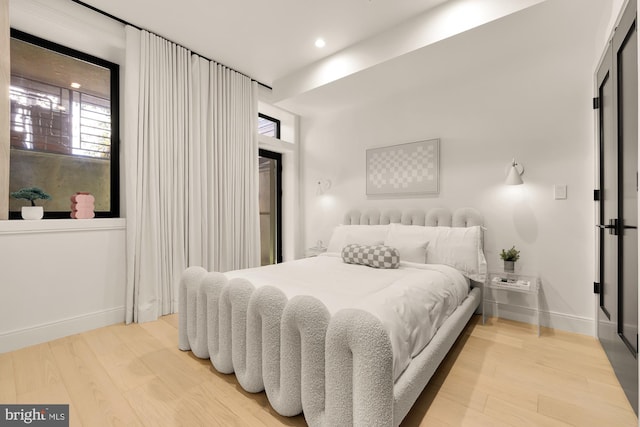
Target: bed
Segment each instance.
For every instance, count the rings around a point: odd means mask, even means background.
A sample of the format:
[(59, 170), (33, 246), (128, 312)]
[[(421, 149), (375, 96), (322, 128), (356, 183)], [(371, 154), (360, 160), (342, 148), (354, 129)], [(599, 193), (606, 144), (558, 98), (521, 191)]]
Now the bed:
[(351, 211), (333, 232), (326, 254), (276, 265), (223, 273), (206, 271), (199, 267), (191, 267), (182, 274), (179, 293), (179, 348), (201, 358), (210, 358), (215, 369), (223, 373), (235, 373), (240, 385), (248, 392), (265, 392), (272, 407), (281, 415), (292, 416), (302, 413), (310, 426), (396, 426), (400, 424), (475, 311), (479, 309), (486, 275), (486, 263), (483, 252), (482, 217), (475, 209), (465, 208), (450, 212), (442, 207), (427, 211), (397, 212)]

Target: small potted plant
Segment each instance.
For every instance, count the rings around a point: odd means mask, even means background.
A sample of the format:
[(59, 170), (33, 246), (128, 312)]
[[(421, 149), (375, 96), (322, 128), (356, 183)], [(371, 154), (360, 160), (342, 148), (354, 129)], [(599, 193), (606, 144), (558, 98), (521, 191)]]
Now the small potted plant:
[(515, 269), (515, 262), (519, 259), (520, 255), (520, 251), (516, 250), (515, 246), (511, 246), (513, 247), (507, 250), (503, 249), (500, 254), (500, 258), (504, 261), (504, 271), (513, 273)]
[(22, 218), (26, 220), (33, 220), (42, 219), (44, 211), (42, 206), (36, 206), (35, 201), (40, 199), (45, 200), (51, 199), (50, 195), (46, 193), (41, 189), (36, 187), (29, 187), (27, 188), (23, 188), (15, 192), (10, 193), (11, 197), (18, 199), (22, 199), (29, 200), (31, 204), (30, 206), (23, 206), (21, 210)]

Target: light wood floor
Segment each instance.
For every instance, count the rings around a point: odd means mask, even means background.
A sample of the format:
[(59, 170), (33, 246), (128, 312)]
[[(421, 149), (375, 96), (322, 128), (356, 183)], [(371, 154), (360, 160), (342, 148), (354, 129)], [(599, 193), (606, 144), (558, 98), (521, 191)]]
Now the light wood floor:
[[(222, 375), (213, 370), (208, 360), (200, 360), (177, 349), (177, 315), (141, 325), (115, 325), (9, 353), (0, 354), (0, 403), (70, 403), (70, 426), (106, 426), (305, 426), (303, 417), (286, 418), (278, 416), (270, 407), (264, 393), (250, 394), (243, 391), (232, 375)], [(636, 427), (638, 422), (619, 385), (598, 341), (593, 338), (543, 328), (540, 339), (531, 325), (491, 318), (484, 326), (475, 315), (472, 320), (401, 426), (597, 426)]]

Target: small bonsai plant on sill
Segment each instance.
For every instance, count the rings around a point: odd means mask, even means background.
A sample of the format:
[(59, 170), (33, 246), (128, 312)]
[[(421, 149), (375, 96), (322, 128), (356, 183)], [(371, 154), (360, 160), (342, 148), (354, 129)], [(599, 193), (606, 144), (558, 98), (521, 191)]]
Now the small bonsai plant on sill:
[(515, 248), (515, 246), (511, 246), (513, 247), (507, 250), (503, 249), (500, 254), (500, 258), (504, 261), (504, 272), (514, 272), (515, 268), (515, 263), (520, 257), (520, 251)]
[(23, 206), (21, 212), (22, 218), (31, 220), (36, 219), (42, 219), (44, 211), (42, 206), (36, 206), (35, 201), (38, 200), (50, 200), (51, 196), (38, 187), (26, 187), (28, 188), (23, 188), (15, 192), (10, 193), (10, 196), (17, 199), (22, 199), (29, 200), (31, 204), (30, 206)]

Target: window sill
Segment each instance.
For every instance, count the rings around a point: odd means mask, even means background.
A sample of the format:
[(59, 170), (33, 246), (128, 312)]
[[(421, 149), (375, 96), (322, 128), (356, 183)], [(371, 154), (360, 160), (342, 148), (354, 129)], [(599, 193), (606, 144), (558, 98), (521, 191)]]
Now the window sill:
[(93, 219), (53, 219), (31, 220), (10, 220), (0, 221), (0, 235), (15, 234), (48, 233), (98, 231), (111, 230), (125, 230), (126, 226), (126, 218), (95, 218)]

